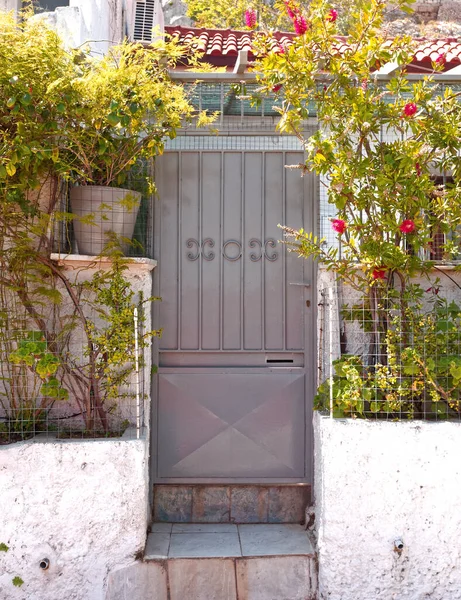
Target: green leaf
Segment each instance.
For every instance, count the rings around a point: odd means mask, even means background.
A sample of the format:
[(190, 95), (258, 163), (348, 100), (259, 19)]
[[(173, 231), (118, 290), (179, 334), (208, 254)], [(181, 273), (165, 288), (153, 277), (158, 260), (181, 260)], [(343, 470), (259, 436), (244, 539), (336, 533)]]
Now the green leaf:
[(9, 548), (5, 543), (0, 543), (0, 552), (6, 552), (10, 549)]
[(455, 385), (456, 384), (460, 381), (461, 381), (461, 365), (457, 365), (453, 362), (450, 367), (450, 373), (455, 381)]
[(13, 585), (17, 587), (21, 587), (24, 583), (24, 582), (19, 576), (15, 576), (12, 581)]
[(108, 115), (107, 116), (106, 118), (110, 125), (115, 126), (120, 122), (120, 118), (119, 117), (116, 113), (113, 112)]
[(420, 367), (417, 363), (413, 363), (407, 362), (403, 364), (403, 371), (405, 375), (417, 375), (420, 371)]
[(16, 168), (14, 164), (10, 162), (6, 164), (6, 171), (9, 176), (12, 177), (14, 176), (16, 172)]

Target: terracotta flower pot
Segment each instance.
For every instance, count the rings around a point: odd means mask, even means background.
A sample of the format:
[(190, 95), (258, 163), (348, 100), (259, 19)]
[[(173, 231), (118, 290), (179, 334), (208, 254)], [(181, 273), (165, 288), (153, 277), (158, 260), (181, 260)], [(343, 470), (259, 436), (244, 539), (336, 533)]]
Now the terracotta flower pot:
[(115, 234), (125, 254), (129, 251), (129, 242), (132, 238), (141, 200), (141, 194), (131, 190), (101, 186), (76, 186), (71, 189), (70, 196), (71, 210), (77, 217), (73, 222), (75, 236), (79, 254), (88, 255), (98, 255), (102, 253), (106, 244), (111, 240), (111, 234)]

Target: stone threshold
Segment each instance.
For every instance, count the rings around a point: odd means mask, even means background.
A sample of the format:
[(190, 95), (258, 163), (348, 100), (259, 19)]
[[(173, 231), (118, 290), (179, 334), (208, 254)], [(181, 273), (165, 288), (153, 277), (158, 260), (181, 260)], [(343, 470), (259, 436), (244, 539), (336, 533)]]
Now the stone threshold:
[(243, 558), (289, 556), (302, 556), (314, 559), (315, 553), (308, 534), (303, 526), (294, 524), (188, 524), (154, 523), (148, 536), (144, 557), (144, 561), (154, 561), (170, 559), (188, 558), (192, 559), (203, 558)]

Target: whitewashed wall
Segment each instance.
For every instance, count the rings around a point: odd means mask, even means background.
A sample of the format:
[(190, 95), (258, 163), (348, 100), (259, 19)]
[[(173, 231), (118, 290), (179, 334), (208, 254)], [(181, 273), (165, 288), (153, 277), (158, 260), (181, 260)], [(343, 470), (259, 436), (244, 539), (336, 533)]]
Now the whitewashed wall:
[[(320, 600), (460, 600), (461, 594), (461, 423), (393, 422), (373, 422), (361, 420), (334, 420), (316, 414), (314, 418), (315, 432), (315, 495), (319, 566)], [(395, 550), (394, 541), (399, 538), (403, 539), (404, 547), (400, 554)]]
[(122, 17), (122, 0), (70, 0), (68, 7), (58, 7), (55, 11), (38, 14), (36, 18), (40, 18), (46, 20), (50, 26), (56, 30), (63, 40), (67, 47), (77, 47), (88, 42), (94, 54), (99, 55), (105, 54), (110, 46), (120, 42), (124, 36)]
[[(7, 446), (0, 446), (0, 541), (9, 547), (8, 552), (0, 552), (0, 600), (103, 600), (109, 572), (133, 563), (135, 554), (144, 548), (147, 527), (148, 501), (147, 444), (144, 438), (127, 440), (23, 442)], [(49, 558), (50, 566), (45, 572), (39, 568), (39, 561)], [(11, 581), (18, 575), (25, 583), (20, 587), (15, 587)]]

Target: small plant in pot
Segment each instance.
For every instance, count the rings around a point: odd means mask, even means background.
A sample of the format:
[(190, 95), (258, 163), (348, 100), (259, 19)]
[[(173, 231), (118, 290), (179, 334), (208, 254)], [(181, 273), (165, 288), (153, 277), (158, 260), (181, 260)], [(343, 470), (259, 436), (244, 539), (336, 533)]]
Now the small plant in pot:
[[(185, 89), (168, 78), (168, 69), (181, 52), (176, 42), (162, 42), (149, 48), (127, 43), (111, 49), (110, 53), (101, 60), (95, 60), (83, 55), (81, 62), (81, 76), (75, 79), (64, 93), (67, 102), (72, 104), (73, 119), (64, 124), (63, 138), (68, 162), (69, 178), (73, 186), (70, 193), (71, 209), (74, 216), (74, 228), (79, 254), (100, 255), (108, 239), (107, 233), (116, 234), (125, 253), (132, 237), (141, 198), (140, 193), (126, 188), (130, 172), (139, 161), (147, 161), (162, 153), (165, 137), (173, 138), (184, 120), (193, 117), (194, 109), (188, 101)], [(147, 175), (149, 193), (154, 191), (154, 184)]]

